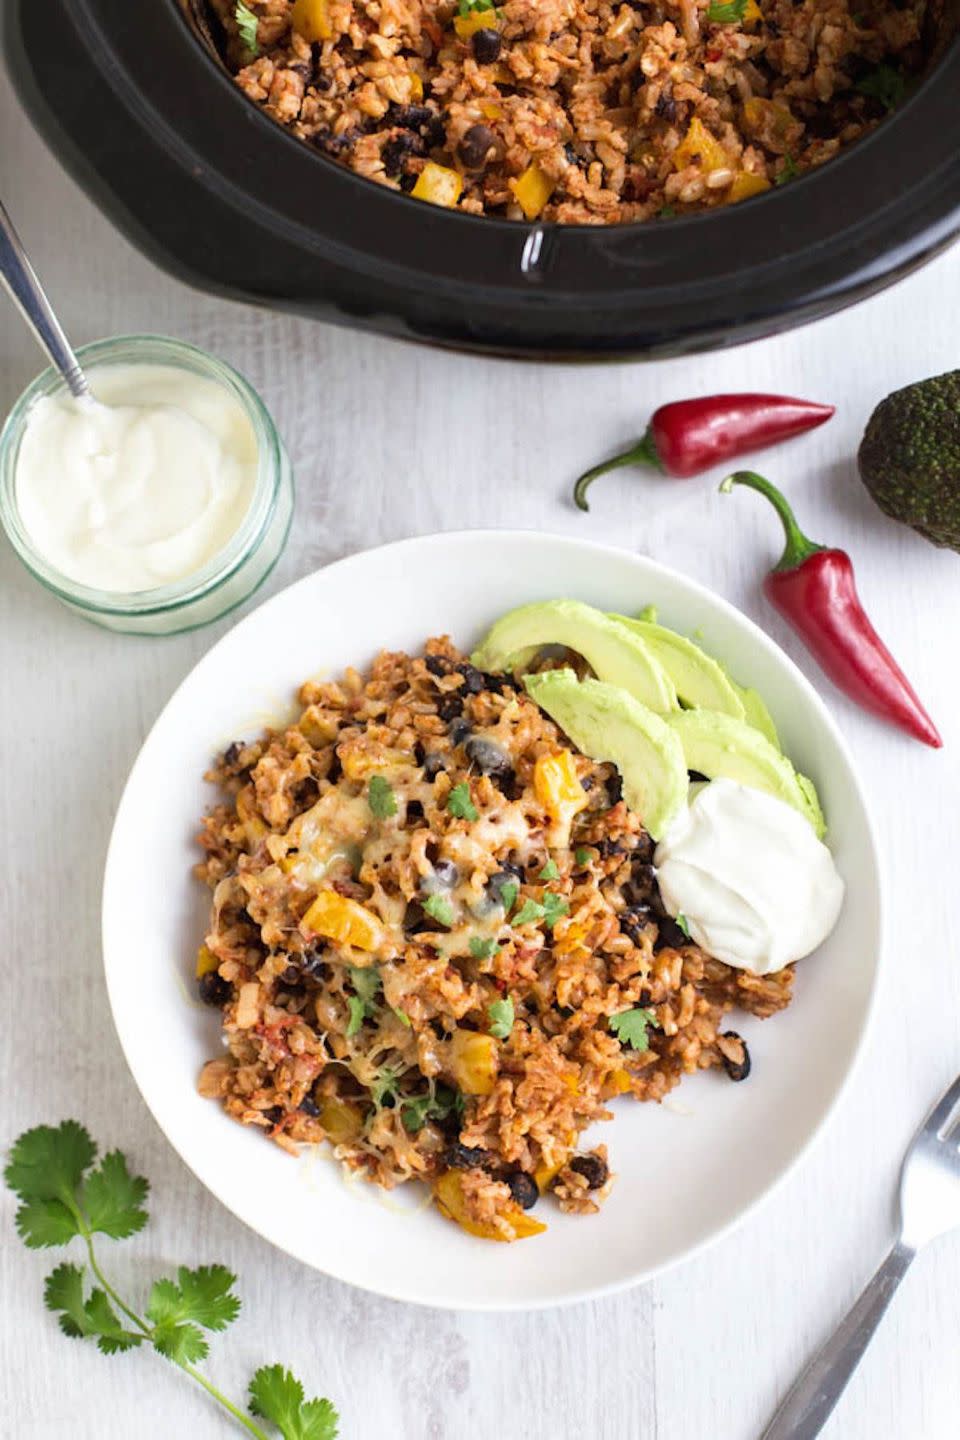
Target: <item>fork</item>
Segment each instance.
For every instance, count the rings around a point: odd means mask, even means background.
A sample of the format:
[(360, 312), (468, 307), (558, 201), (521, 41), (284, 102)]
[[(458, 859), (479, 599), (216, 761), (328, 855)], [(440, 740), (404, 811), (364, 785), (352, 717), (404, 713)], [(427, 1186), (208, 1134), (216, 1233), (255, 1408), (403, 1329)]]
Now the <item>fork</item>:
[(960, 1224), (960, 1119), (954, 1117), (960, 1103), (960, 1077), (938, 1101), (907, 1151), (900, 1177), (898, 1238), (884, 1261), (834, 1333), (791, 1387), (760, 1440), (811, 1440), (820, 1433), (864, 1353), (897, 1288), (920, 1247)]

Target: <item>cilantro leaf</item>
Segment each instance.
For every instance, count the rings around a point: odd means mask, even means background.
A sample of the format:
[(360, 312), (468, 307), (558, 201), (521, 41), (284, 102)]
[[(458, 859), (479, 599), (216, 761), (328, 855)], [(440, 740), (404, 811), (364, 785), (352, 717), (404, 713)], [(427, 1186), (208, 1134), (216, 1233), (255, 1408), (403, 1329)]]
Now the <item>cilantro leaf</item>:
[(147, 1308), (147, 1317), (160, 1326), (189, 1320), (211, 1331), (221, 1331), (236, 1318), (240, 1308), (240, 1300), (232, 1291), (237, 1279), (226, 1267), (214, 1265), (190, 1269), (180, 1266), (176, 1283), (168, 1279), (162, 1279), (155, 1282), (151, 1290)]
[(560, 874), (559, 868), (554, 860), (550, 858), (539, 873), (539, 879), (545, 882), (555, 880), (559, 878)]
[(347, 1000), (349, 1012), (349, 1018), (345, 1033), (348, 1038), (352, 1038), (361, 1028), (366, 1012), (366, 1007), (362, 999), (356, 996), (350, 996)]
[(458, 12), (461, 17), (465, 17), (474, 12), (484, 12), (495, 9), (495, 0), (458, 0)]
[(784, 157), (784, 162), (781, 168), (774, 178), (774, 184), (778, 186), (782, 185), (797, 177), (801, 172), (792, 155), (788, 153)]
[(179, 1365), (195, 1363), (205, 1358), (209, 1351), (209, 1346), (200, 1329), (192, 1323), (176, 1323), (168, 1320), (155, 1326), (152, 1336), (152, 1342), (156, 1350), (166, 1358)]
[(393, 1106), (398, 1098), (398, 1082), (400, 1078), (400, 1071), (388, 1065), (383, 1067), (369, 1087), (374, 1104), (380, 1109), (388, 1105)]
[(639, 1053), (645, 1052), (649, 1047), (648, 1026), (657, 1024), (654, 1011), (644, 1008), (635, 1008), (609, 1017), (608, 1021), (609, 1029), (615, 1034), (622, 1045), (630, 1046)]
[(413, 1097), (402, 1101), (401, 1117), (404, 1128), (413, 1135), (419, 1132), (430, 1116), (433, 1103), (433, 1098), (429, 1093), (423, 1096)]
[(478, 812), (471, 799), (468, 782), (462, 781), (453, 787), (448, 797), (446, 808), (454, 816), (471, 822), (477, 820)]
[(555, 892), (546, 892), (543, 898), (544, 924), (548, 929), (552, 929), (559, 919), (569, 911), (569, 902), (565, 897)]
[(247, 6), (242, 0), (238, 0), (234, 13), (235, 20), (240, 37), (249, 52), (254, 56), (259, 55), (258, 32), (258, 18)]
[(490, 1034), (501, 1040), (509, 1039), (515, 1020), (515, 1011), (513, 999), (509, 997), (495, 1001), (488, 1008), (488, 1015), (490, 1019)]
[(249, 1388), (249, 1408), (252, 1414), (270, 1421), (278, 1428), (285, 1440), (337, 1440), (339, 1414), (328, 1399), (304, 1400), (303, 1386), (290, 1371), (278, 1364), (260, 1368), (252, 1378)]
[(718, 0), (713, 0), (708, 9), (706, 18), (710, 22), (718, 24), (734, 24), (743, 20), (748, 0), (727, 0), (727, 3), (718, 3)]
[(348, 965), (351, 983), (357, 996), (368, 1005), (373, 1002), (380, 988), (381, 978), (378, 968), (374, 966), (367, 966), (363, 967)]
[(15, 1227), (22, 1240), (30, 1248), (46, 1248), (66, 1244), (81, 1231), (75, 1215), (61, 1201), (50, 1199), (32, 1201), (22, 1204), (15, 1214)]
[(477, 960), (484, 960), (493, 958), (499, 953), (500, 947), (495, 939), (478, 936), (471, 936), (469, 943), (470, 954)]
[(94, 1162), (97, 1152), (96, 1146), (86, 1130), (76, 1122), (68, 1120), (56, 1128), (42, 1125), (28, 1131), (19, 1137), (12, 1148), (4, 1176), (7, 1185), (23, 1200), (49, 1200), (74, 1196), (85, 1172)]
[(383, 776), (375, 775), (370, 778), (368, 789), (368, 802), (371, 810), (375, 817), (382, 819), (388, 818), (396, 815), (398, 807), (396, 797), (390, 784)]
[(514, 915), (511, 922), (515, 926), (520, 926), (542, 918), (545, 913), (543, 905), (531, 899), (526, 899), (521, 907)]
[(887, 63), (881, 63), (875, 70), (864, 76), (855, 84), (856, 91), (865, 96), (879, 101), (887, 111), (893, 111), (902, 103), (906, 92), (906, 82), (905, 77)]
[(593, 858), (593, 851), (586, 847), (578, 847), (575, 852), (575, 861), (578, 867), (584, 867), (588, 865)]
[(49, 1310), (57, 1313), (61, 1330), (71, 1338), (97, 1338), (98, 1348), (106, 1355), (136, 1348), (144, 1338), (135, 1332), (127, 1330), (120, 1322), (103, 1290), (98, 1288), (93, 1290), (88, 1300), (83, 1299), (84, 1272), (81, 1267), (63, 1263), (47, 1277), (44, 1293), (44, 1303)]
[(674, 218), (677, 213), (676, 208), (669, 204), (664, 204), (657, 212), (657, 218), (665, 219)]
[(508, 915), (515, 904), (519, 894), (519, 882), (513, 879), (499, 879), (495, 876), (491, 884), (498, 894), (500, 902)]
[(688, 939), (692, 938), (688, 921), (683, 912), (679, 912), (674, 918), (677, 926)]
[(87, 1177), (80, 1191), (80, 1201), (92, 1232), (105, 1234), (115, 1239), (127, 1238), (141, 1230), (147, 1221), (147, 1213), (143, 1206), (150, 1186), (144, 1177), (131, 1175), (122, 1152), (114, 1151), (105, 1156), (98, 1167)]
[(453, 907), (449, 900), (437, 893), (428, 897), (423, 903), (423, 908), (426, 913), (440, 924), (448, 928), (452, 927), (455, 921), (455, 915)]

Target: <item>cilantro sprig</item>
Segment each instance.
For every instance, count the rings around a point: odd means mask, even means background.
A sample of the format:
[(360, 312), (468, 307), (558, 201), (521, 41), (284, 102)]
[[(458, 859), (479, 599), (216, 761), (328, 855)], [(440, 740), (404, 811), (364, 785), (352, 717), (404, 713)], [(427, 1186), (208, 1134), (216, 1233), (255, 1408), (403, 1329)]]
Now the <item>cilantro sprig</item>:
[(453, 816), (472, 822), (477, 820), (478, 812), (471, 799), (468, 782), (462, 781), (453, 787), (448, 796), (446, 808)]
[(259, 54), (258, 33), (258, 18), (242, 0), (238, 0), (235, 7), (234, 16), (240, 38), (251, 55), (255, 57)]
[[(263, 1440), (278, 1432), (286, 1440), (336, 1440), (339, 1416), (329, 1399), (305, 1400), (301, 1383), (279, 1365), (261, 1367), (250, 1382), (248, 1415), (234, 1403), (196, 1366), (208, 1356), (208, 1334), (221, 1332), (236, 1319), (241, 1303), (234, 1291), (236, 1277), (222, 1265), (178, 1268), (176, 1280), (164, 1276), (153, 1282), (142, 1315), (122, 1298), (102, 1271), (93, 1241), (96, 1235), (123, 1240), (141, 1231), (147, 1222), (148, 1180), (130, 1172), (124, 1154), (113, 1150), (97, 1163), (98, 1148), (84, 1127), (70, 1119), (55, 1127), (41, 1125), (22, 1134), (14, 1144), (3, 1176), (20, 1201), (14, 1225), (27, 1247), (35, 1249), (65, 1245), (80, 1237), (94, 1282), (90, 1291), (84, 1265), (63, 1262), (46, 1277), (43, 1304), (57, 1316), (61, 1330), (70, 1338), (94, 1340), (101, 1353), (112, 1356), (147, 1344), (190, 1376), (250, 1434)], [(265, 1419), (273, 1428), (266, 1430), (249, 1416)]]
[(348, 998), (349, 1018), (346, 1033), (348, 1038), (354, 1036), (360, 1029), (365, 1019), (376, 1015), (377, 1011), (376, 997), (380, 989), (381, 981), (379, 970), (375, 966), (369, 967), (348, 966), (350, 978), (355, 994)]
[(706, 18), (709, 22), (719, 24), (735, 24), (743, 20), (748, 0), (727, 0), (727, 3), (718, 3), (718, 0), (713, 0), (708, 9)]
[(396, 797), (392, 787), (388, 781), (382, 775), (373, 775), (370, 780), (368, 786), (368, 803), (372, 812), (376, 818), (383, 819), (395, 816), (398, 809)]
[(869, 98), (875, 99), (889, 112), (895, 110), (904, 100), (907, 88), (906, 78), (888, 63), (884, 62), (858, 80), (854, 87), (857, 92)]
[(512, 1031), (515, 1020), (515, 1009), (513, 1000), (509, 996), (504, 999), (498, 1000), (490, 1004), (488, 1008), (488, 1016), (490, 1020), (490, 1034), (500, 1040), (508, 1039)]
[(609, 1017), (608, 1021), (609, 1029), (615, 1034), (622, 1045), (629, 1046), (639, 1053), (645, 1052), (649, 1047), (648, 1028), (657, 1025), (655, 1014), (651, 1009), (635, 1008)]

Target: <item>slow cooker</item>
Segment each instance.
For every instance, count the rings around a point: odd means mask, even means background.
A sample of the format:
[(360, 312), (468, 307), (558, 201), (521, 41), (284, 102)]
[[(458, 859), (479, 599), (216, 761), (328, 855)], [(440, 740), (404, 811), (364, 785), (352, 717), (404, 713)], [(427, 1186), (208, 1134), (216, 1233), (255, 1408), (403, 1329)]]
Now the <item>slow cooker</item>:
[(287, 134), (240, 95), (175, 0), (4, 0), (3, 35), (8, 70), (31, 119), (67, 168), (124, 233), (162, 266), (201, 290), (422, 341), (492, 353), (548, 358), (596, 358), (676, 354), (734, 344), (819, 317), (881, 289), (945, 247), (960, 229), (960, 48), (955, 14), (939, 13), (931, 28), (929, 72), (908, 102), (867, 137), (824, 167), (764, 196), (698, 216), (618, 227), (558, 227), (474, 217), (433, 207), (360, 178)]

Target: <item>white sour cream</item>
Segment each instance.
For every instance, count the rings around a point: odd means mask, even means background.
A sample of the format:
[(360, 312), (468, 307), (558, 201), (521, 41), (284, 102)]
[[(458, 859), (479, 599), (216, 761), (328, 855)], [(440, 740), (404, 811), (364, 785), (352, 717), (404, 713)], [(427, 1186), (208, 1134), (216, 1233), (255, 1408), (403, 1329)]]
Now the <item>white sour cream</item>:
[(40, 398), (31, 410), (18, 454), (15, 481), (18, 512), (31, 542), (55, 568), (71, 580), (109, 592), (138, 592), (181, 580), (202, 568), (227, 544), (243, 522), (254, 491), (258, 465), (257, 444), (252, 424), (239, 400), (218, 382), (169, 365), (117, 365), (94, 368), (90, 379), (96, 401), (61, 395)]
[(763, 976), (811, 953), (833, 929), (843, 902), (844, 886), (828, 849), (816, 836), (807, 819), (789, 805), (765, 793), (725, 778), (704, 785), (690, 806), (679, 813), (654, 853), (660, 893), (670, 915), (684, 915), (692, 939), (711, 955), (728, 964)]

